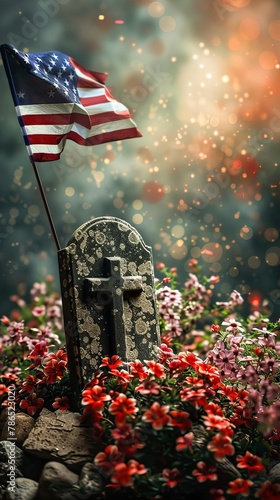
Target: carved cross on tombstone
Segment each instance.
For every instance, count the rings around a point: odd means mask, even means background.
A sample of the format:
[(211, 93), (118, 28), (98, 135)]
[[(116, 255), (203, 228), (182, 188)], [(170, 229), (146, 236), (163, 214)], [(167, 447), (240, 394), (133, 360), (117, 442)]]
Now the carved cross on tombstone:
[(159, 329), (155, 302), (154, 283), (154, 274), (151, 251), (137, 231), (125, 221), (112, 217), (100, 217), (79, 226), (70, 239), (67, 246), (58, 253), (68, 360), (71, 384), (75, 399), (77, 399), (83, 386), (92, 379), (94, 373), (99, 367), (103, 357), (118, 354), (125, 363), (137, 359), (151, 359), (159, 342)]
[(111, 353), (118, 353), (124, 362), (128, 361), (127, 345), (126, 338), (126, 331), (124, 321), (124, 302), (123, 297), (126, 292), (141, 293), (143, 289), (142, 284), (142, 276), (137, 276), (123, 277), (121, 271), (121, 259), (118, 257), (104, 257), (105, 274), (109, 274), (109, 278), (85, 278), (86, 292), (86, 296), (89, 297), (93, 294), (97, 296), (97, 303), (105, 307), (110, 306), (109, 323), (114, 338), (110, 342)]

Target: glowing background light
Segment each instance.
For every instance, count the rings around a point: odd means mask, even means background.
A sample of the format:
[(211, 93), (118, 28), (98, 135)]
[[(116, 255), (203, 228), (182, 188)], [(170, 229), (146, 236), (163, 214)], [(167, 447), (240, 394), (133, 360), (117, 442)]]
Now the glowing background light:
[[(60, 4), (56, 15), (47, 19), (46, 25), (39, 28), (35, 22), (38, 5), (15, 0), (0, 16), (2, 39), (30, 52), (57, 49), (70, 55), (87, 67), (108, 73), (108, 85), (114, 96), (127, 106), (143, 134), (143, 138), (87, 148), (68, 142), (60, 162), (38, 166), (63, 247), (75, 229), (89, 218), (111, 214), (134, 224), (153, 250), (155, 263), (164, 262), (170, 267), (177, 265), (179, 278), (198, 266), (205, 275), (218, 274), (217, 295), (221, 299), (234, 288), (245, 294), (246, 304), (262, 286), (261, 296), (269, 298), (271, 312), (277, 315), (277, 292), (280, 288), (279, 268), (280, 262), (279, 216), (280, 92), (279, 80), (280, 60), (280, 21), (278, 0), (222, 0), (211, 2), (203, 0), (179, 0), (175, 2), (142, 0), (112, 2), (84, 0), (82, 4), (73, 0)], [(7, 295), (28, 286), (27, 280), (41, 279), (45, 274), (54, 273), (58, 285), (56, 254), (20, 134), (7, 85), (3, 85), (1, 97), (1, 163), (4, 182), (0, 186), (0, 252), (3, 314), (8, 311)], [(25, 35), (27, 28), (24, 19), (28, 20), (30, 36)]]

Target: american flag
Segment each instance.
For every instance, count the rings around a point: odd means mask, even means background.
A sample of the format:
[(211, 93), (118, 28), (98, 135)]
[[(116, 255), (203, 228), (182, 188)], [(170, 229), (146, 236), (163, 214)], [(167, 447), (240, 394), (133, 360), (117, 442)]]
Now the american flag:
[(21, 52), (11, 45), (6, 44), (1, 46), (2, 57), (15, 105), (17, 114), (29, 155), (33, 160), (41, 162), (57, 160), (64, 148), (67, 138), (81, 145), (92, 146), (104, 143), (142, 136), (136, 125), (130, 117), (129, 111), (125, 106), (114, 99), (104, 84), (108, 75), (87, 70), (70, 57), (58, 51), (39, 53), (27, 53)]

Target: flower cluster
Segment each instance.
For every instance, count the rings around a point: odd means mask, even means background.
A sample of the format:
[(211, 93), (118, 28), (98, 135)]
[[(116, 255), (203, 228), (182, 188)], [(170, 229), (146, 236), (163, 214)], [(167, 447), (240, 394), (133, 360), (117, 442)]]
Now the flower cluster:
[[(280, 460), (280, 391), (279, 386), (280, 364), (279, 322), (273, 324), (259, 311), (255, 311), (245, 320), (235, 311), (244, 299), (234, 290), (228, 301), (211, 304), (211, 294), (217, 278), (213, 276), (201, 284), (194, 273), (190, 274), (182, 291), (176, 289), (176, 270), (174, 267), (157, 287), (157, 295), (162, 340), (156, 359), (136, 360), (125, 363), (116, 355), (103, 357), (100, 366), (82, 392), (80, 406), (83, 425), (91, 425), (97, 453), (92, 460), (106, 478), (102, 498), (185, 499), (187, 491), (189, 499), (229, 500), (233, 497), (264, 500), (280, 498), (280, 485), (269, 481), (267, 472), (270, 462)], [(57, 294), (49, 292), (47, 283), (36, 284), (32, 288), (32, 303), (29, 307), (19, 298), (13, 297), (19, 308), (10, 318), (2, 316), (0, 332), (1, 368), (0, 393), (2, 405), (6, 405), (8, 385), (13, 382), (17, 388), (17, 411), (24, 411), (36, 418), (43, 407), (65, 410), (71, 409), (69, 398), (71, 391), (68, 380), (66, 350), (59, 345), (61, 338), (61, 304)]]
[[(0, 396), (3, 400), (3, 407), (7, 402), (4, 397), (7, 392), (7, 386), (11, 383), (15, 384), (17, 388), (16, 402), (18, 407), (32, 416), (37, 416), (44, 406), (49, 408), (70, 407), (69, 399), (66, 394), (69, 389), (67, 385), (67, 355), (64, 347), (57, 349), (61, 343), (62, 333), (62, 318), (61, 301), (58, 294), (50, 290), (52, 279), (49, 275), (45, 283), (34, 283), (31, 292), (31, 303), (28, 307), (25, 302), (17, 296), (10, 297), (19, 308), (12, 311), (11, 318), (5, 316), (1, 317), (0, 334), (0, 350), (1, 354), (0, 373)], [(63, 379), (63, 384), (57, 383)]]
[[(171, 495), (175, 498), (184, 498), (184, 492), (188, 491), (190, 495), (203, 495), (206, 483), (210, 489), (209, 499), (225, 499), (238, 494), (254, 497), (256, 493), (260, 497), (275, 487), (266, 478), (266, 461), (273, 456), (273, 446), (269, 449), (266, 438), (280, 438), (277, 427), (271, 427), (269, 437), (267, 427), (265, 438), (254, 416), (250, 392), (237, 382), (226, 383), (219, 367), (202, 359), (196, 354), (188, 351), (176, 354), (165, 344), (161, 344), (157, 360), (148, 360), (143, 363), (138, 360), (130, 362), (126, 370), (119, 357), (104, 358), (100, 368), (83, 392), (84, 420), (91, 423), (97, 443), (108, 443), (95, 457), (94, 464), (101, 468), (107, 479), (106, 491), (109, 499), (115, 490), (125, 498), (132, 494), (137, 498), (166, 498)], [(229, 460), (236, 472), (236, 479), (225, 483), (223, 468), (219, 465)], [(256, 455), (256, 441), (258, 450)]]

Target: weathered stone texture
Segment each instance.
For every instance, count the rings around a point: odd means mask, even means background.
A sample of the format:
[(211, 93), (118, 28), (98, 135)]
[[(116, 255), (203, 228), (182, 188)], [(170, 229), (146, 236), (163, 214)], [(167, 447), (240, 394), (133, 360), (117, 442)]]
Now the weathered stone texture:
[(60, 275), (70, 376), (73, 389), (74, 397), (78, 398), (81, 388), (92, 379), (93, 373), (99, 368), (102, 357), (118, 354), (124, 362), (136, 359), (144, 360), (152, 357), (156, 346), (159, 344), (159, 329), (157, 318), (154, 289), (154, 273), (151, 250), (133, 227), (124, 221), (111, 217), (103, 217), (87, 222), (75, 231), (66, 248), (59, 252)]
[(77, 413), (59, 410), (53, 413), (45, 409), (43, 409), (36, 422), (35, 426), (22, 446), (23, 450), (42, 459), (62, 462), (72, 470), (79, 471), (86, 462), (90, 461), (92, 456), (96, 455), (96, 447), (92, 438), (92, 429), (79, 426), (81, 416)]

